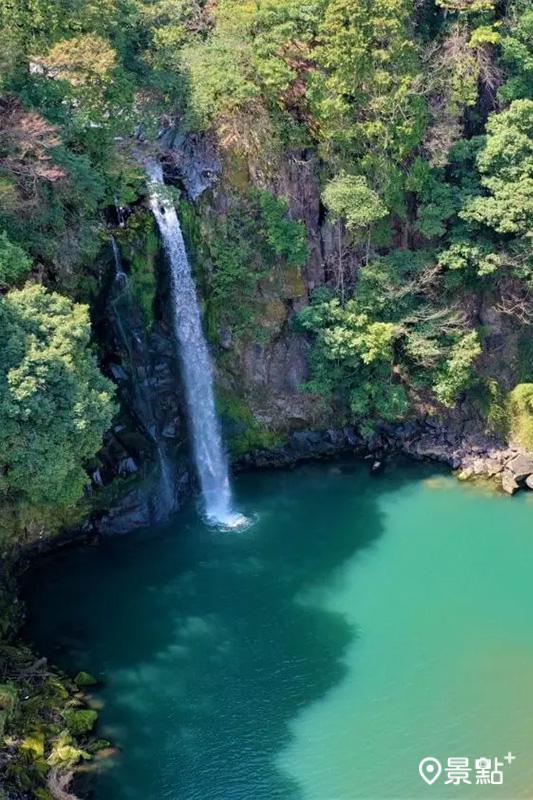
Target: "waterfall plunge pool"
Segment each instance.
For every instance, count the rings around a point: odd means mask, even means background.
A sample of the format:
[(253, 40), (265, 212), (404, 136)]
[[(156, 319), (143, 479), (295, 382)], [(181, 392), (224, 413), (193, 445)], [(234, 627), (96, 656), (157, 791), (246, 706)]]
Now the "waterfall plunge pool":
[[(510, 498), (464, 485), (433, 468), (404, 464), (375, 479), (360, 462), (302, 466), (294, 471), (245, 474), (235, 482), (237, 506), (255, 523), (243, 531), (222, 532), (206, 528), (191, 506), (165, 526), (65, 552), (37, 565), (27, 580), (30, 637), (50, 659), (73, 674), (85, 669), (105, 681), (95, 697), (103, 703), (98, 732), (122, 748), (118, 757), (105, 762), (96, 779), (95, 800), (367, 800), (480, 797), (525, 798), (533, 797), (533, 493)], [(473, 768), (469, 784), (446, 785), (446, 772), (430, 787), (419, 778), (418, 762), (432, 755), (445, 766), (451, 757), (500, 760), (503, 785), (477, 785)], [(501, 762), (510, 750), (516, 760)]]

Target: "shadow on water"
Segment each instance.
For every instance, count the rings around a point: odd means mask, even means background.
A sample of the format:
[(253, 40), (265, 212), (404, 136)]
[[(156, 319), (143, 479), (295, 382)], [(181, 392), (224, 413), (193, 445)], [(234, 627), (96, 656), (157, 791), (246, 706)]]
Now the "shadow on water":
[(244, 514), (254, 510), (259, 518), (249, 530), (237, 534), (208, 531), (189, 509), (164, 528), (103, 542), (100, 546), (73, 549), (37, 566), (28, 577), (26, 593), (30, 612), (29, 635), (49, 658), (69, 671), (88, 670), (104, 679), (101, 733), (121, 745), (122, 755), (98, 778), (96, 800), (216, 800), (301, 800), (302, 792), (276, 765), (276, 758), (290, 740), (289, 722), (306, 706), (325, 696), (346, 675), (342, 657), (357, 634), (342, 615), (299, 602), (304, 592), (326, 585), (349, 558), (377, 542), (384, 528), (377, 497), (414, 478), (410, 470), (375, 481), (359, 463), (341, 467), (308, 466), (295, 471), (244, 475), (237, 483), (237, 500)]

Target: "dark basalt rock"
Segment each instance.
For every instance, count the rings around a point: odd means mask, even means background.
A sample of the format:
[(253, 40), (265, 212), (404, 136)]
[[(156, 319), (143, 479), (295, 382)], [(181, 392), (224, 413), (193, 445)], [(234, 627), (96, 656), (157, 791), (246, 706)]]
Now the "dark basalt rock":
[(126, 534), (136, 528), (143, 527), (147, 527), (153, 522), (153, 513), (150, 504), (148, 494), (140, 490), (134, 490), (122, 496), (119, 503), (110, 510), (108, 514), (99, 521), (98, 527), (101, 532), (108, 534)]

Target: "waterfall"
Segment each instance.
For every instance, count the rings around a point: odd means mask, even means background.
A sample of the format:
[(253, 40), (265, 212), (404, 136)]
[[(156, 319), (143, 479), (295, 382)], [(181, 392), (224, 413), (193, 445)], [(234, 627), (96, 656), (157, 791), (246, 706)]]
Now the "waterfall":
[(115, 266), (115, 278), (118, 280), (124, 280), (128, 278), (123, 268), (121, 254), (116, 240), (114, 236), (111, 236), (111, 242), (113, 251)]
[(200, 482), (206, 514), (210, 520), (228, 526), (239, 524), (243, 517), (233, 511), (227, 460), (223, 447), (219, 423), (215, 406), (213, 382), (213, 371), (207, 345), (203, 334), (200, 310), (195, 287), (176, 210), (164, 187), (162, 167), (155, 163), (149, 163), (146, 168), (150, 181), (150, 204), (158, 225), (170, 266), (170, 289), (174, 330), (179, 346), (196, 466)]

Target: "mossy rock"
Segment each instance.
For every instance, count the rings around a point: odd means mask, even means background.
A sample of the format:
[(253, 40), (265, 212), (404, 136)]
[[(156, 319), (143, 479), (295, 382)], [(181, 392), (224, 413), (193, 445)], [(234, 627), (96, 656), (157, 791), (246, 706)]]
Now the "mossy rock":
[(94, 754), (102, 750), (107, 750), (113, 748), (113, 744), (109, 741), (105, 739), (98, 739), (91, 742), (87, 747), (87, 753)]
[[(55, 800), (54, 796), (46, 789), (42, 788), (38, 788), (33, 790), (33, 795), (36, 800)], [(0, 800), (1, 800), (2, 796), (0, 793)]]
[[(5, 731), (7, 719), (7, 714), (4, 710), (0, 710), (0, 742), (5, 732)], [(0, 800), (2, 800), (2, 794), (0, 789)]]
[(100, 682), (89, 673), (84, 671), (80, 671), (76, 676), (74, 680), (78, 687), (88, 687), (97, 685)]
[(11, 683), (0, 684), (0, 710), (5, 710), (9, 716), (14, 711), (17, 700), (17, 689), (15, 685)]
[(45, 684), (43, 688), (46, 692), (47, 696), (53, 696), (64, 700), (69, 697), (69, 691), (65, 686), (59, 679), (55, 678), (50, 678)]
[(276, 298), (265, 303), (258, 317), (259, 321), (259, 329), (262, 331), (267, 330), (271, 336), (277, 334), (287, 319), (287, 310), (282, 300)]
[[(2, 641), (0, 644), (0, 663), (7, 664), (14, 667), (26, 664), (28, 661), (28, 654), (26, 650), (20, 647), (16, 647), (8, 644)], [(0, 614), (3, 612), (0, 609)]]
[(97, 719), (97, 712), (93, 710), (79, 710), (69, 709), (64, 714), (64, 719), (69, 732), (76, 736), (89, 733), (95, 726)]
[(243, 191), (248, 189), (250, 185), (250, 174), (248, 161), (244, 155), (233, 149), (227, 148), (222, 150), (221, 157), (223, 165), (223, 173), (225, 185), (229, 188), (237, 189)]
[[(47, 760), (47, 764), (51, 766), (56, 766), (71, 767), (82, 759), (87, 760), (91, 760), (91, 755), (87, 752), (75, 746), (73, 738), (68, 732), (64, 730), (53, 744), (52, 750)], [(84, 713), (82, 712), (73, 712), (76, 713)]]
[(21, 750), (29, 752), (35, 758), (44, 758), (45, 740), (45, 734), (41, 731), (33, 731), (23, 740), (20, 746)]
[(284, 269), (283, 276), (283, 297), (287, 299), (294, 299), (304, 297), (307, 295), (307, 290), (301, 268), (294, 266), (288, 266)]

